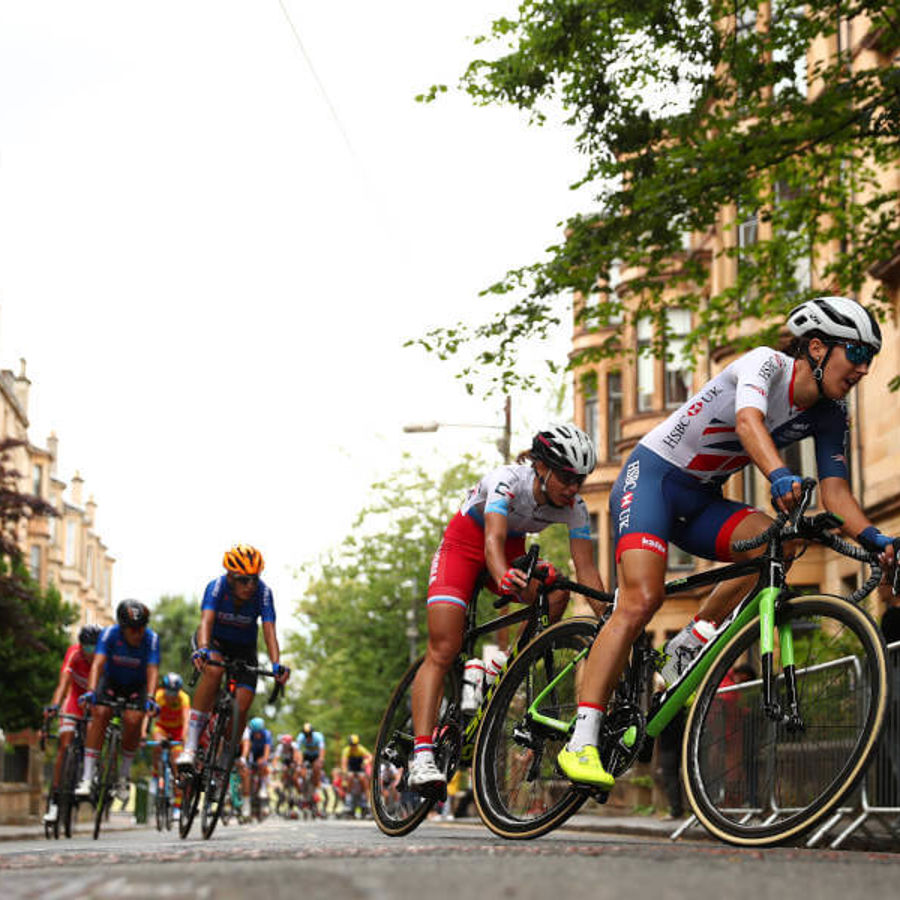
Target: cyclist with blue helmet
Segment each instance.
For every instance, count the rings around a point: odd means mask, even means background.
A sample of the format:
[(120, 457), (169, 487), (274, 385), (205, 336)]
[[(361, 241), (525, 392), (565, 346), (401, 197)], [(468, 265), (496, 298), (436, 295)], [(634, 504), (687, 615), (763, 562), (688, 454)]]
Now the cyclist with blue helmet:
[(256, 715), (250, 721), (242, 736), (240, 759), (238, 763), (242, 778), (243, 808), (248, 816), (251, 808), (251, 773), (255, 768), (259, 776), (259, 789), (257, 795), (260, 801), (268, 800), (269, 761), (273, 748), (273, 737), (271, 731), (265, 727), (264, 719)]

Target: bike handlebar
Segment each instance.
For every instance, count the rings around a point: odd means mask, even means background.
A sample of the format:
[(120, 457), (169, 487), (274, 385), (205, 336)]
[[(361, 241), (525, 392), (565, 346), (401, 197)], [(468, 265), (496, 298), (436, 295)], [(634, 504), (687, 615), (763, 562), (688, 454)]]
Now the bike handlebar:
[[(615, 599), (612, 592), (599, 591), (558, 574), (550, 587), (554, 590), (568, 590), (604, 603), (611, 603)], [(527, 554), (514, 559), (512, 565), (525, 573), (529, 579), (533, 579), (544, 584), (547, 577), (547, 572), (536, 567), (539, 560), (539, 545), (535, 543), (531, 545)], [(522, 602), (520, 597), (512, 595), (504, 595), (494, 601), (494, 608), (499, 608), (510, 602)]]
[[(276, 674), (273, 670), (251, 665), (241, 660), (236, 660), (225, 658), (221, 660), (211, 659), (206, 659), (204, 665), (211, 665), (238, 673), (243, 673), (266, 677), (277, 678)], [(276, 682), (267, 700), (269, 704), (275, 703), (284, 690), (284, 684)], [(194, 669), (189, 680), (189, 686), (194, 686), (199, 678), (202, 670)]]
[[(878, 555), (831, 532), (842, 524), (842, 518), (828, 511), (811, 516), (804, 515), (811, 502), (813, 492), (817, 484), (816, 479), (806, 478), (801, 481), (801, 501), (790, 514), (780, 512), (770, 526), (763, 532), (755, 537), (732, 543), (732, 551), (745, 552), (768, 544), (780, 531), (782, 539), (798, 538), (823, 544), (841, 554), (868, 564), (872, 570), (866, 582), (849, 596), (851, 602), (857, 603), (871, 592), (880, 582), (883, 574), (878, 562)], [(894, 584), (898, 585), (900, 578), (900, 569), (895, 568)], [(895, 542), (895, 554), (900, 544), (900, 538)]]

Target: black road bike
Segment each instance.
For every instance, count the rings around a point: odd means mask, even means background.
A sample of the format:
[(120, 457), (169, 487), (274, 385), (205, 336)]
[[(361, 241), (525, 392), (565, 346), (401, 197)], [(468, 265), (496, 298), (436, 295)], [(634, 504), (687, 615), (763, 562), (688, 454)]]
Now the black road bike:
[[(238, 730), (240, 719), (237, 692), (242, 677), (251, 676), (276, 677), (272, 670), (252, 666), (240, 660), (225, 658), (221, 661), (211, 659), (206, 661), (206, 665), (221, 667), (225, 670), (211, 715), (198, 745), (193, 769), (182, 769), (179, 773), (179, 785), (182, 790), (182, 809), (178, 827), (181, 838), (187, 837), (199, 808), (201, 812), (201, 831), (204, 839), (210, 839), (225, 805), (230, 783), (230, 775), (240, 738)], [(282, 691), (283, 685), (276, 683), (267, 702), (273, 704)], [(200, 676), (196, 669), (190, 681), (192, 686)]]
[[(475, 741), (485, 709), (514, 660), (531, 640), (549, 626), (549, 590), (540, 592), (535, 604), (477, 625), (477, 599), (488, 577), (484, 574), (476, 585), (467, 607), (462, 650), (445, 678), (433, 739), (436, 765), (445, 773), (448, 784), (458, 767), (471, 765)], [(381, 830), (389, 836), (402, 836), (412, 831), (423, 821), (434, 804), (445, 799), (446, 793), (417, 793), (408, 788), (408, 770), (414, 744), (411, 698), (412, 683), (425, 657), (421, 657), (410, 665), (393, 691), (382, 719), (375, 743), (369, 799), (373, 817)], [(521, 633), (510, 653), (504, 670), (486, 692), (481, 705), (473, 714), (464, 714), (460, 708), (461, 686), (465, 660), (473, 657), (477, 640), (484, 636), (520, 623), (525, 623)], [(537, 567), (539, 547), (534, 543), (526, 556), (516, 560), (516, 565), (530, 577)], [(579, 586), (580, 592), (603, 602), (610, 601), (611, 595)], [(511, 602), (509, 596), (494, 599), (494, 607), (499, 608)]]

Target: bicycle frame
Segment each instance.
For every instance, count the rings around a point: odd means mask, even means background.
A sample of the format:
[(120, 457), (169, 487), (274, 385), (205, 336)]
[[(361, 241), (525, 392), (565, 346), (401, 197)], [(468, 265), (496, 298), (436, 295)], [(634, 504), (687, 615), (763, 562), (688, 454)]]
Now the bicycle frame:
[[(498, 617), (480, 625), (476, 625), (477, 599), (490, 577), (484, 571), (477, 581), (466, 611), (466, 620), (461, 655), (469, 659), (473, 656), (476, 642), (480, 637), (523, 622), (528, 622), (519, 638), (510, 649), (505, 663), (495, 680), (488, 688), (478, 708), (463, 729), (461, 759), (464, 763), (470, 761), (471, 753), (484, 713), (493, 694), (510, 664), (535, 635), (550, 625), (549, 594), (557, 589), (555, 585), (549, 590), (539, 590), (534, 604)], [(523, 570), (530, 576), (538, 560), (539, 547), (534, 543), (525, 558)], [(502, 598), (494, 601), (495, 609), (505, 604), (510, 600)]]

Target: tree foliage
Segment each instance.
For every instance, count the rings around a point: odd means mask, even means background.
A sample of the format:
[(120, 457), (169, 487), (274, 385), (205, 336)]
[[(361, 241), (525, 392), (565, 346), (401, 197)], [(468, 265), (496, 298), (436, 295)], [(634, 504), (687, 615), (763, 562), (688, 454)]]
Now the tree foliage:
[(0, 442), (0, 670), (5, 688), (0, 694), (0, 727), (9, 732), (40, 725), (42, 706), (48, 702), (57, 683), (60, 666), (69, 643), (67, 628), (76, 618), (75, 612), (63, 603), (57, 590), (52, 587), (44, 592), (31, 578), (16, 540), (21, 524), (30, 517), (56, 515), (55, 509), (39, 497), (19, 491), (20, 474), (10, 466), (9, 451), (22, 445), (21, 441), (8, 439)]
[[(570, 217), (547, 258), (513, 270), (483, 293), (500, 299), (500, 312), (482, 325), (436, 329), (418, 342), (446, 357), (473, 340), (473, 360), (460, 374), (470, 380), (475, 370), (488, 370), (504, 390), (515, 380), (518, 348), (562, 321), (557, 298), (577, 290), (586, 300), (576, 315), (588, 329), (613, 326), (599, 346), (574, 356), (572, 364), (622, 354), (623, 292), (609, 282), (612, 272), (629, 269), (629, 316), (650, 315), (664, 328), (664, 309), (673, 300), (696, 313), (686, 353), (732, 341), (735, 319), (758, 318), (764, 325), (737, 343), (739, 348), (772, 341), (786, 310), (812, 293), (807, 276), (811, 268), (819, 285), (836, 292), (857, 294), (871, 269), (895, 256), (900, 242), (896, 192), (879, 174), (900, 161), (900, 70), (891, 63), (900, 46), (899, 0), (771, 0), (523, 0), (515, 17), (498, 19), (477, 45), (497, 51), (469, 64), (460, 85), (478, 104), (513, 104), (540, 125), (559, 107), (587, 166), (576, 187), (592, 191), (591, 208)], [(707, 240), (725, 209), (766, 224), (755, 243), (741, 249), (734, 231), (720, 247)], [(709, 272), (717, 261), (737, 269), (736, 283), (714, 291)], [(865, 31), (865, 51), (849, 63), (846, 21), (853, 20), (855, 38)], [(806, 51), (813, 43), (841, 48), (806, 71)], [(687, 233), (701, 236), (701, 247), (684, 252)], [(447, 87), (440, 84), (419, 99), (432, 100)], [(875, 301), (887, 300), (880, 288)]]
[(198, 601), (187, 601), (183, 596), (163, 595), (152, 609), (150, 625), (160, 637), (161, 658), (160, 665), (160, 679), (169, 672), (177, 672), (187, 681), (192, 671), (190, 640), (200, 622), (200, 605)]

